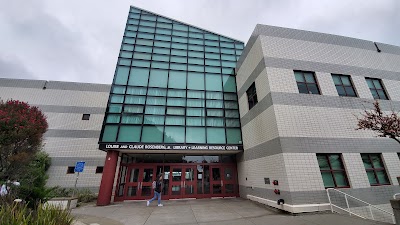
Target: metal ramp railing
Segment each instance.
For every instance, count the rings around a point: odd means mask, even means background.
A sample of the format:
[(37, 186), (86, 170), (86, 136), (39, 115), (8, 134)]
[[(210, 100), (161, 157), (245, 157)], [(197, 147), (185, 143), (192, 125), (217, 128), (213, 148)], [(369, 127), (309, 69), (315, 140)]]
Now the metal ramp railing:
[(332, 213), (334, 212), (344, 214), (348, 214), (351, 216), (355, 216), (360, 218), (367, 219), (395, 224), (395, 219), (393, 213), (357, 198), (341, 191), (333, 188), (328, 188), (326, 190), (331, 209)]

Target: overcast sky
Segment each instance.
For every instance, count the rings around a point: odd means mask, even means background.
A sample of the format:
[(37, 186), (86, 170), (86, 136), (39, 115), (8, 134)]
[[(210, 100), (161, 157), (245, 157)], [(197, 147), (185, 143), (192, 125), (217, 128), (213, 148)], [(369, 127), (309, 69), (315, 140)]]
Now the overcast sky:
[(347, 36), (400, 46), (400, 0), (279, 0), (143, 0), (9, 0), (0, 0), (0, 77), (100, 83), (111, 84), (130, 4), (169, 17), (231, 37), (247, 42), (256, 24), (263, 24), (315, 31)]

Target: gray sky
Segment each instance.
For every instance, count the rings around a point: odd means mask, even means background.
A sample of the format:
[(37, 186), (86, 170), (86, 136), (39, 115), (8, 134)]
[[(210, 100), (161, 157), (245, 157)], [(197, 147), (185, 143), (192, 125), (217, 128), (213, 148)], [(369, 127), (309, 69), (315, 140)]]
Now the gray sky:
[(234, 38), (247, 42), (256, 24), (263, 24), (315, 31), (340, 35), (375, 41), (400, 46), (400, 0), (394, 0), (282, 0), (278, 1), (268, 0), (132, 0), (25, 0), (0, 0), (0, 77), (52, 80), (100, 83), (111, 83), (129, 8), (132, 5)]

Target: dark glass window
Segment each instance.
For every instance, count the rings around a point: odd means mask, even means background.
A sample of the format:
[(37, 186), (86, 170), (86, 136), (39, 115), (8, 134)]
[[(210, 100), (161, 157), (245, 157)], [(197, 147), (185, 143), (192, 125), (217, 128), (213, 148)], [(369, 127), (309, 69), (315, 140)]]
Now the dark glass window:
[(295, 71), (294, 73), (297, 84), (299, 91), (299, 93), (310, 94), (320, 94), (320, 93), (314, 73), (312, 72)]
[(83, 120), (89, 120), (90, 118), (90, 114), (83, 114), (82, 119)]
[(350, 187), (340, 154), (317, 154), (317, 158), (319, 165), (323, 181), (325, 188), (330, 188), (339, 187), (341, 188), (346, 187)]
[(101, 173), (103, 173), (103, 168), (105, 167), (101, 166), (97, 166), (96, 169), (96, 173), (95, 171), (96, 174)]
[(357, 97), (357, 95), (355, 92), (354, 86), (351, 81), (350, 76), (344, 75), (331, 74), (339, 96), (344, 96)]
[(381, 99), (388, 100), (388, 98), (385, 90), (384, 89), (383, 84), (382, 86), (382, 81), (379, 79), (370, 78), (366, 78), (367, 83), (369, 88), (370, 88), (371, 94), (373, 95), (374, 99)]
[(386, 185), (390, 185), (390, 181), (389, 180), (380, 154), (361, 154), (361, 155), (368, 178), (371, 185), (372, 186)]
[(73, 166), (69, 166), (67, 169), (67, 174), (74, 174), (75, 172), (75, 167)]
[(250, 86), (246, 92), (247, 94), (249, 110), (255, 106), (258, 102), (255, 83), (254, 81), (253, 84)]

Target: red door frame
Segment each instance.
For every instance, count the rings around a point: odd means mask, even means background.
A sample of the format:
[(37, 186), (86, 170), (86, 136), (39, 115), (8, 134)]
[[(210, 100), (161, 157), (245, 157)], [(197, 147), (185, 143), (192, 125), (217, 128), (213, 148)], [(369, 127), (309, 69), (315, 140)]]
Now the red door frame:
[[(126, 183), (125, 181), (124, 190), (122, 196), (118, 196), (118, 188), (121, 182), (122, 173), (118, 172), (118, 181), (115, 190), (115, 196), (114, 201), (133, 200), (143, 200), (151, 198), (155, 191), (151, 189), (151, 196), (142, 196), (143, 187), (151, 187), (152, 183), (156, 178), (157, 171), (157, 166), (163, 166), (164, 173), (169, 172), (169, 185), (167, 194), (163, 195), (162, 198), (166, 200), (168, 199), (189, 198), (200, 198), (223, 197), (235, 197), (239, 196), (237, 178), (237, 169), (235, 163), (144, 163), (120, 164), (119, 171), (123, 166), (127, 166)], [(203, 190), (203, 194), (197, 193), (198, 177), (197, 165), (205, 166), (209, 166), (210, 189), (209, 194), (204, 194), (205, 190)], [(145, 168), (153, 168), (153, 174), (151, 182), (143, 182), (143, 173)], [(181, 181), (172, 182), (172, 175), (173, 168), (181, 168)], [(138, 182), (129, 182), (131, 174), (132, 168), (139, 168), (139, 173)], [(193, 168), (194, 172), (192, 181), (185, 181), (185, 173), (187, 168)], [(136, 196), (127, 196), (128, 187), (138, 185)], [(233, 173), (232, 176), (233, 180), (225, 180), (225, 168), (232, 168)], [(220, 178), (217, 180), (213, 180), (212, 168), (219, 168), (220, 172)], [(194, 190), (194, 194), (192, 195), (185, 194), (185, 190), (184, 186), (188, 185), (193, 185)], [(176, 196), (172, 195), (172, 185), (180, 185), (180, 194)], [(234, 184), (234, 193), (225, 193), (225, 184)], [(221, 185), (221, 194), (213, 194), (213, 184), (217, 185)], [(202, 183), (204, 186), (205, 179), (205, 175), (203, 171)], [(166, 166), (170, 167), (169, 171), (164, 171)]]

